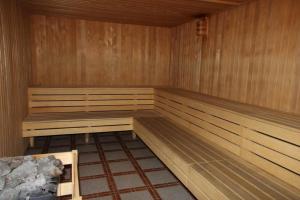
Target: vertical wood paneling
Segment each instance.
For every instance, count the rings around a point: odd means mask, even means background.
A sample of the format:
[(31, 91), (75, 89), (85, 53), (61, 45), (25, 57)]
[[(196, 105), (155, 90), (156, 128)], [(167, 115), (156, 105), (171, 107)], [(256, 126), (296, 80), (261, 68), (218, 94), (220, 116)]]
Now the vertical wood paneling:
[(22, 121), (27, 111), (27, 91), (28, 79), (29, 51), (28, 45), (26, 38), (29, 34), (24, 26), (26, 25), (26, 21), (18, 5), (16, 0), (7, 1), (3, 0), (0, 0), (0, 77), (0, 157), (4, 156), (19, 155), (23, 154), (24, 146), (25, 143), (21, 136), (22, 130)]
[(34, 15), (31, 18), (31, 26), (33, 46), (32, 49), (32, 57), (33, 63), (31, 72), (31, 86), (38, 86), (61, 87), (92, 86), (135, 85), (169, 85), (169, 79), (170, 41), (171, 30), (166, 28), (110, 23), (50, 16)]
[[(252, 2), (247, 4), (209, 17), (209, 31), (208, 38), (203, 40), (199, 39), (195, 40), (196, 34), (189, 26), (194, 26), (190, 23), (177, 27), (172, 30), (173, 42), (176, 37), (175, 44), (176, 48), (172, 48), (172, 60), (171, 64), (173, 85), (177, 87), (232, 100), (264, 107), (290, 113), (300, 114), (300, 20), (300, 1), (294, 0), (288, 0), (284, 1), (276, 0), (262, 0)], [(193, 57), (196, 53), (201, 54), (202, 51), (202, 59), (191, 63)], [(200, 82), (194, 82), (197, 78)]]
[(199, 87), (199, 83), (201, 63), (201, 55), (202, 37), (197, 36), (197, 28), (196, 21), (192, 21), (192, 22), (176, 27), (172, 29), (172, 47), (171, 62), (170, 64), (171, 66), (172, 84), (180, 88), (194, 90), (192, 91), (197, 91)]

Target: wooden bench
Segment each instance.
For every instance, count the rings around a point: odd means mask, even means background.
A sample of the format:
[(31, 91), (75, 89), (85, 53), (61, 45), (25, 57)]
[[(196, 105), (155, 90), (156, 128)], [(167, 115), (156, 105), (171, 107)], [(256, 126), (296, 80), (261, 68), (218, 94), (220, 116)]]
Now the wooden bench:
[(179, 90), (143, 88), (133, 88), (55, 89), (29, 89), (30, 114), (23, 123), (23, 137), (52, 135), (130, 130), (134, 131), (173, 172), (198, 199), (300, 199), (300, 117), (288, 115), (205, 96)]
[[(34, 136), (44, 136), (68, 134), (115, 131), (123, 131), (132, 130), (133, 116), (146, 116), (152, 113), (148, 111), (153, 109), (153, 88), (30, 88), (28, 92), (29, 114), (23, 123), (23, 137), (31, 137), (30, 144), (34, 146)], [(88, 133), (85, 140), (88, 142)]]
[(192, 192), (198, 199), (300, 199), (300, 122), (299, 117), (275, 113), (267, 110), (247, 106), (183, 91), (162, 89), (156, 89), (154, 99), (155, 105), (154, 109), (163, 116), (151, 118), (138, 117), (134, 119), (134, 131)]

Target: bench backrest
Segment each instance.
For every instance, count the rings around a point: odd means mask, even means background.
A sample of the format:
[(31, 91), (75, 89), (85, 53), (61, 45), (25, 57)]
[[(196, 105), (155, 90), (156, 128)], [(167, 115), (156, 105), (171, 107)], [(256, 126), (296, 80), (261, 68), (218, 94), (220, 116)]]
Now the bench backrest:
[(140, 110), (153, 109), (153, 88), (29, 88), (28, 92), (29, 100), (29, 113), (36, 113), (59, 112), (77, 112), (84, 111), (88, 112), (93, 111), (132, 110)]
[(273, 175), (300, 189), (300, 130), (298, 129), (243, 114), (197, 100), (179, 95), (163, 90), (155, 90), (154, 98), (155, 102), (154, 109), (177, 123), (186, 127), (194, 134), (209, 141), (214, 144), (224, 148), (232, 153), (261, 168)]

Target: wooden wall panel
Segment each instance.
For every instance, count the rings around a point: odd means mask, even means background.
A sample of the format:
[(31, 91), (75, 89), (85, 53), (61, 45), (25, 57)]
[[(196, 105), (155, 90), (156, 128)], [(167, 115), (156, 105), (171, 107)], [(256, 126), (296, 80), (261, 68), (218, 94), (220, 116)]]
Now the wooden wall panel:
[(171, 46), (172, 51), (170, 65), (171, 63), (172, 84), (180, 88), (191, 89), (189, 90), (197, 91), (199, 87), (200, 72), (201, 66), (201, 57), (202, 49), (201, 51), (202, 43), (202, 37), (197, 36), (197, 30), (196, 21), (193, 21), (176, 27), (172, 29), (172, 41)]
[[(294, 0), (288, 0), (284, 1), (276, 0), (262, 0), (251, 2), (247, 4), (209, 17), (209, 31), (208, 38), (195, 40), (195, 31), (189, 28), (189, 24), (172, 29), (172, 37), (178, 37), (172, 57), (179, 57), (181, 61), (172, 62), (172, 73), (173, 85), (177, 87), (232, 100), (264, 107), (290, 113), (300, 114), (300, 20), (300, 1)], [(201, 54), (202, 59), (197, 61), (193, 56)], [(188, 34), (182, 34), (180, 33), (192, 31)], [(199, 82), (195, 81), (199, 76)]]
[(144, 26), (109, 23), (95, 21), (91, 21), (51, 16), (33, 15), (31, 18), (31, 27), (33, 47), (32, 48), (32, 55), (31, 86), (66, 87), (104, 86), (125, 85), (169, 85), (169, 80), (170, 41), (171, 29), (165, 28)]
[(27, 111), (27, 95), (28, 75), (27, 70), (29, 67), (30, 61), (28, 40), (25, 37), (30, 35), (25, 27), (26, 24), (28, 28), (29, 23), (27, 23), (16, 0), (12, 0), (8, 1), (4, 0), (0, 0), (0, 80), (0, 157), (4, 156), (21, 155), (23, 154), (26, 143), (22, 138), (21, 134), (22, 132), (22, 121)]

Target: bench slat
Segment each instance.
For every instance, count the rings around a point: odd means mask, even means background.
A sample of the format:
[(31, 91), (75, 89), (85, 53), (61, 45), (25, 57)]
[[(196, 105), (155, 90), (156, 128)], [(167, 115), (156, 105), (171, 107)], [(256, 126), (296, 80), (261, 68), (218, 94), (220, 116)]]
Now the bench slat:
[[(279, 179), (270, 178), (268, 174), (237, 157), (233, 157), (222, 153), (214, 147), (200, 140), (191, 134), (189, 130), (174, 124), (173, 121), (169, 121), (161, 117), (150, 118), (139, 118), (134, 120), (134, 130), (141, 138), (173, 172), (189, 188), (194, 188), (192, 191), (197, 198), (220, 199), (298, 199), (300, 196), (299, 191), (287, 185)], [(216, 156), (214, 161), (205, 156), (213, 156), (214, 151), (224, 159), (218, 160)], [(195, 188), (201, 188), (201, 192), (196, 191)], [(174, 161), (169, 161), (166, 157), (170, 158)], [(174, 147), (172, 149), (170, 145)]]
[(153, 88), (29, 88), (28, 92), (29, 106), (29, 113), (36, 113), (59, 112), (79, 112), (86, 111), (84, 112), (100, 111), (123, 110), (153, 109), (153, 95), (154, 91)]
[(201, 137), (212, 143), (222, 147), (236, 155), (258, 166), (279, 178), (300, 189), (300, 162), (299, 158), (300, 154), (300, 131), (294, 128), (250, 116), (218, 106), (183, 96), (173, 93), (161, 90), (155, 90), (155, 110), (177, 123), (187, 128), (193, 133), (195, 137)]

